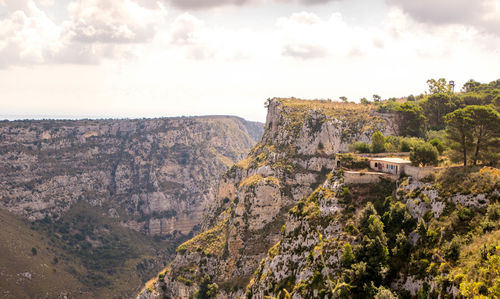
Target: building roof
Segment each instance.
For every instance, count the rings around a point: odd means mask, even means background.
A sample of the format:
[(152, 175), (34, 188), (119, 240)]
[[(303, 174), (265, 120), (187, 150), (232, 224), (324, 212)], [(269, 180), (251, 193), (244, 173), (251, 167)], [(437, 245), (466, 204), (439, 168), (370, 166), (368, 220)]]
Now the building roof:
[(412, 163), (408, 160), (403, 159), (399, 158), (372, 158), (371, 161), (377, 161), (390, 163), (399, 164), (409, 164)]

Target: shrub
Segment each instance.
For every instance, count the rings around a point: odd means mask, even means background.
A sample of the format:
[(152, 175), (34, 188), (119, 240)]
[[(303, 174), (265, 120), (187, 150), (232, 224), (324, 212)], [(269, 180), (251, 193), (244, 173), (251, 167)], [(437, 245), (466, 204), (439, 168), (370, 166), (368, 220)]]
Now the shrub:
[(422, 143), (417, 145), (411, 150), (410, 154), (410, 158), (411, 162), (415, 165), (424, 165), (422, 166), (431, 165), (437, 165), (438, 161), (438, 157), (439, 155), (438, 150), (434, 146), (429, 143)]
[(344, 245), (344, 251), (341, 257), (341, 260), (342, 264), (345, 268), (349, 268), (353, 263), (355, 259), (353, 252), (352, 247), (349, 242)]
[(377, 292), (374, 297), (376, 299), (397, 299), (398, 297), (388, 289), (383, 287), (384, 286), (379, 286), (381, 287), (377, 288)]
[(400, 143), (399, 150), (402, 152), (410, 152), (411, 150), (411, 143), (409, 139), (403, 138)]
[(372, 135), (372, 139), (371, 150), (373, 153), (379, 153), (384, 152), (385, 142), (385, 138), (383, 134), (379, 131), (377, 131)]
[(438, 151), (440, 155), (441, 154), (444, 152), (445, 148), (443, 144), (440, 139), (434, 138), (429, 141), (429, 143), (435, 147)]
[(365, 153), (369, 153), (370, 151), (370, 145), (365, 142), (354, 142), (354, 143), (350, 145), (349, 150), (353, 152)]
[(445, 247), (444, 256), (448, 261), (455, 262), (459, 259), (461, 243), (462, 243), (461, 239), (459, 236), (455, 236)]

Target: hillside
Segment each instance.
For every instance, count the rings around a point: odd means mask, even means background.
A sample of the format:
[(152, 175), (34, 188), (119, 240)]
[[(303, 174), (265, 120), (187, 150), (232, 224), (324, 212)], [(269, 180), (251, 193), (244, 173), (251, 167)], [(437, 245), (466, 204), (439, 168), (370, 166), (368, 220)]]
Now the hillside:
[[(29, 221), (13, 227), (5, 240), (14, 240), (16, 235), (25, 236), (27, 231), (35, 235), (34, 240), (26, 240), (30, 245), (19, 245), (28, 248), (39, 248), (39, 257), (51, 269), (64, 273), (71, 282), (67, 288), (58, 288), (57, 279), (46, 287), (68, 292), (75, 297), (78, 289), (93, 294), (127, 296), (137, 291), (138, 287), (160, 268), (176, 246), (199, 230), (205, 205), (214, 198), (217, 179), (231, 165), (245, 156), (262, 134), (262, 126), (236, 117), (224, 116), (198, 117), (127, 120), (78, 120), (0, 121), (0, 207)], [(35, 259), (24, 255), (13, 258), (17, 245), (13, 245), (2, 258), (18, 261), (5, 267), (4, 272), (14, 274), (29, 272)], [(12, 284), (1, 287), (2, 292), (21, 294)], [(39, 280), (32, 279), (32, 286), (26, 281), (24, 290), (36, 289)], [(51, 265), (50, 261), (55, 257), (66, 266)]]
[(376, 106), (292, 99), (273, 99), (268, 102), (269, 109), (263, 137), (246, 158), (231, 167), (220, 180), (215, 201), (210, 205), (202, 226), (202, 232), (178, 247), (176, 257), (138, 294), (138, 298), (396, 298), (474, 297), (493, 298), (500, 296), (499, 273), (500, 172), (496, 168), (482, 166), (441, 168), (420, 180), (404, 175), (400, 177), (381, 175), (379, 180), (362, 183), (344, 181), (345, 171), (366, 167), (366, 161), (344, 153), (353, 142), (368, 142), (375, 130), (389, 136), (395, 133), (392, 113), (376, 113)]
[[(271, 247), (280, 239), (280, 230), (285, 222), (288, 210), (322, 183), (336, 163), (335, 154), (347, 150), (350, 143), (357, 140), (368, 140), (374, 131), (392, 132), (391, 114), (378, 114), (370, 107), (346, 103), (338, 103), (327, 101), (307, 101), (296, 99), (273, 99), (268, 102), (268, 114), (263, 138), (252, 150), (247, 158), (234, 165), (220, 180), (215, 201), (210, 205), (202, 226), (204, 231), (177, 248), (177, 256), (166, 270), (164, 286), (166, 296), (174, 298), (187, 298), (193, 295), (203, 282), (216, 283), (219, 287), (219, 296), (232, 298), (244, 294), (245, 289), (260, 261)], [(154, 293), (143, 292), (142, 296), (146, 297)]]

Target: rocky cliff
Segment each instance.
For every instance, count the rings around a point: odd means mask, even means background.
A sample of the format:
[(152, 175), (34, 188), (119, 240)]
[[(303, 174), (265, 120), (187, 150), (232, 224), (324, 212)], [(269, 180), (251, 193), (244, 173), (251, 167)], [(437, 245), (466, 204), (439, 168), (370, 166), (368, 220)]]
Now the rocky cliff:
[(246, 297), (250, 298), (279, 297), (287, 292), (294, 298), (329, 298), (333, 297), (374, 298), (412, 298), (447, 298), (484, 296), (493, 298), (499, 295), (499, 283), (500, 247), (498, 241), (500, 230), (500, 171), (489, 168), (484, 168), (478, 172), (467, 176), (471, 179), (465, 185), (480, 185), (479, 189), (468, 188), (467, 195), (456, 192), (448, 193), (449, 188), (440, 184), (452, 175), (457, 175), (456, 170), (445, 170), (436, 177), (423, 182), (410, 177), (400, 179), (396, 184), (388, 181), (350, 186), (345, 186), (341, 171), (336, 171), (314, 192), (291, 209), (281, 232), (281, 239), (269, 251), (267, 256), (260, 264), (247, 288)]
[(319, 101), (304, 101), (293, 99), (274, 99), (269, 102), (269, 112), (263, 137), (247, 158), (234, 165), (219, 182), (218, 193), (203, 221), (203, 232), (178, 247), (175, 259), (139, 293), (138, 298), (338, 298), (457, 298), (495, 298), (500, 296), (500, 191), (500, 170), (488, 167), (443, 169), (421, 180), (404, 176), (395, 181), (381, 177), (379, 181), (348, 185), (344, 183), (344, 172), (350, 168), (337, 153), (344, 151), (350, 142), (367, 139), (375, 129), (387, 132), (391, 126), (390, 115), (376, 115), (368, 107)]
[[(98, 296), (127, 296), (141, 285), (141, 280), (159, 270), (160, 261), (167, 259), (171, 246), (198, 231), (202, 221), (202, 212), (207, 203), (215, 200), (218, 177), (233, 164), (244, 157), (262, 135), (262, 124), (250, 122), (236, 117), (222, 116), (124, 120), (78, 120), (0, 121), (0, 207), (27, 219), (26, 227), (37, 233), (48, 245), (33, 247), (50, 251), (45, 254), (60, 262), (52, 268), (62, 264), (85, 288), (84, 292)], [(35, 293), (17, 293), (21, 296), (39, 296)], [(37, 259), (27, 255), (27, 265)], [(16, 271), (4, 268), (0, 274)], [(67, 290), (68, 295), (75, 296), (75, 290)], [(16, 240), (1, 240), (13, 245)], [(96, 289), (108, 291), (100, 294)], [(29, 268), (18, 270), (29, 272)]]
[(149, 286), (140, 296), (147, 297), (164, 295), (174, 298), (188, 298), (208, 286), (218, 285), (218, 296), (222, 298), (242, 295), (260, 261), (266, 256), (267, 252), (281, 237), (281, 229), (287, 218), (288, 210), (305, 197), (312, 193), (325, 180), (326, 176), (336, 165), (336, 153), (347, 151), (348, 145), (357, 140), (368, 141), (375, 130), (379, 130), (387, 134), (391, 134), (392, 122), (391, 115), (383, 115), (375, 113), (370, 106), (324, 101), (306, 101), (293, 99), (273, 99), (268, 101), (268, 114), (263, 138), (252, 150), (248, 157), (234, 165), (219, 181), (216, 199), (210, 203), (202, 226), (203, 231), (192, 239), (178, 247), (176, 257), (157, 283)]
[(26, 121), (0, 122), (0, 205), (17, 214), (32, 220), (40, 220), (46, 217), (57, 217), (77, 201), (86, 201), (91, 205), (105, 209), (109, 217), (119, 218), (124, 226), (152, 235), (166, 235), (176, 233), (188, 234), (201, 220), (201, 212), (206, 202), (213, 199), (217, 178), (229, 166), (242, 158), (260, 137), (261, 127), (257, 124), (233, 117), (198, 117), (194, 118), (175, 118), (135, 120)]

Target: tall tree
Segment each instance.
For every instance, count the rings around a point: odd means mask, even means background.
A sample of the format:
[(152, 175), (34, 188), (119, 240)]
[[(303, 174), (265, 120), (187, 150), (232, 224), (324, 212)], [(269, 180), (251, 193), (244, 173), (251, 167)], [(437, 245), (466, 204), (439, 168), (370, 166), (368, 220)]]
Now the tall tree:
[(423, 136), (424, 132), (425, 120), (426, 119), (420, 106), (419, 106), (413, 102), (406, 102), (396, 107), (395, 112), (395, 120), (400, 136), (410, 136), (419, 137)]
[(379, 95), (375, 94), (374, 93), (373, 98), (374, 102), (380, 102), (381, 98)]
[(475, 105), (471, 106), (468, 106), (464, 109), (470, 112), (473, 120), (473, 135), (475, 139), (474, 149), (474, 153), (472, 157), (473, 164), (476, 165), (478, 160), (482, 157), (489, 155), (491, 148), (495, 153), (498, 148), (500, 139), (500, 114), (490, 106), (480, 106)]
[(424, 113), (427, 118), (428, 124), (430, 128), (435, 130), (439, 130), (444, 128), (444, 116), (454, 110), (455, 106), (450, 95), (445, 93), (436, 93), (431, 95), (421, 103)]
[(474, 121), (471, 112), (463, 108), (455, 111), (445, 116), (446, 130), (446, 137), (448, 141), (451, 152), (450, 158), (454, 161), (456, 156), (453, 154), (458, 153), (462, 158), (464, 168), (467, 166), (468, 151), (473, 147), (473, 141), (472, 132), (474, 125)]
[(462, 88), (462, 92), (470, 92), (474, 91), (479, 87), (480, 83), (472, 79), (470, 79), (464, 84)]
[(380, 131), (376, 131), (372, 136), (372, 141), (371, 148), (373, 153), (377, 153), (384, 152), (385, 141), (385, 137), (384, 136)]

